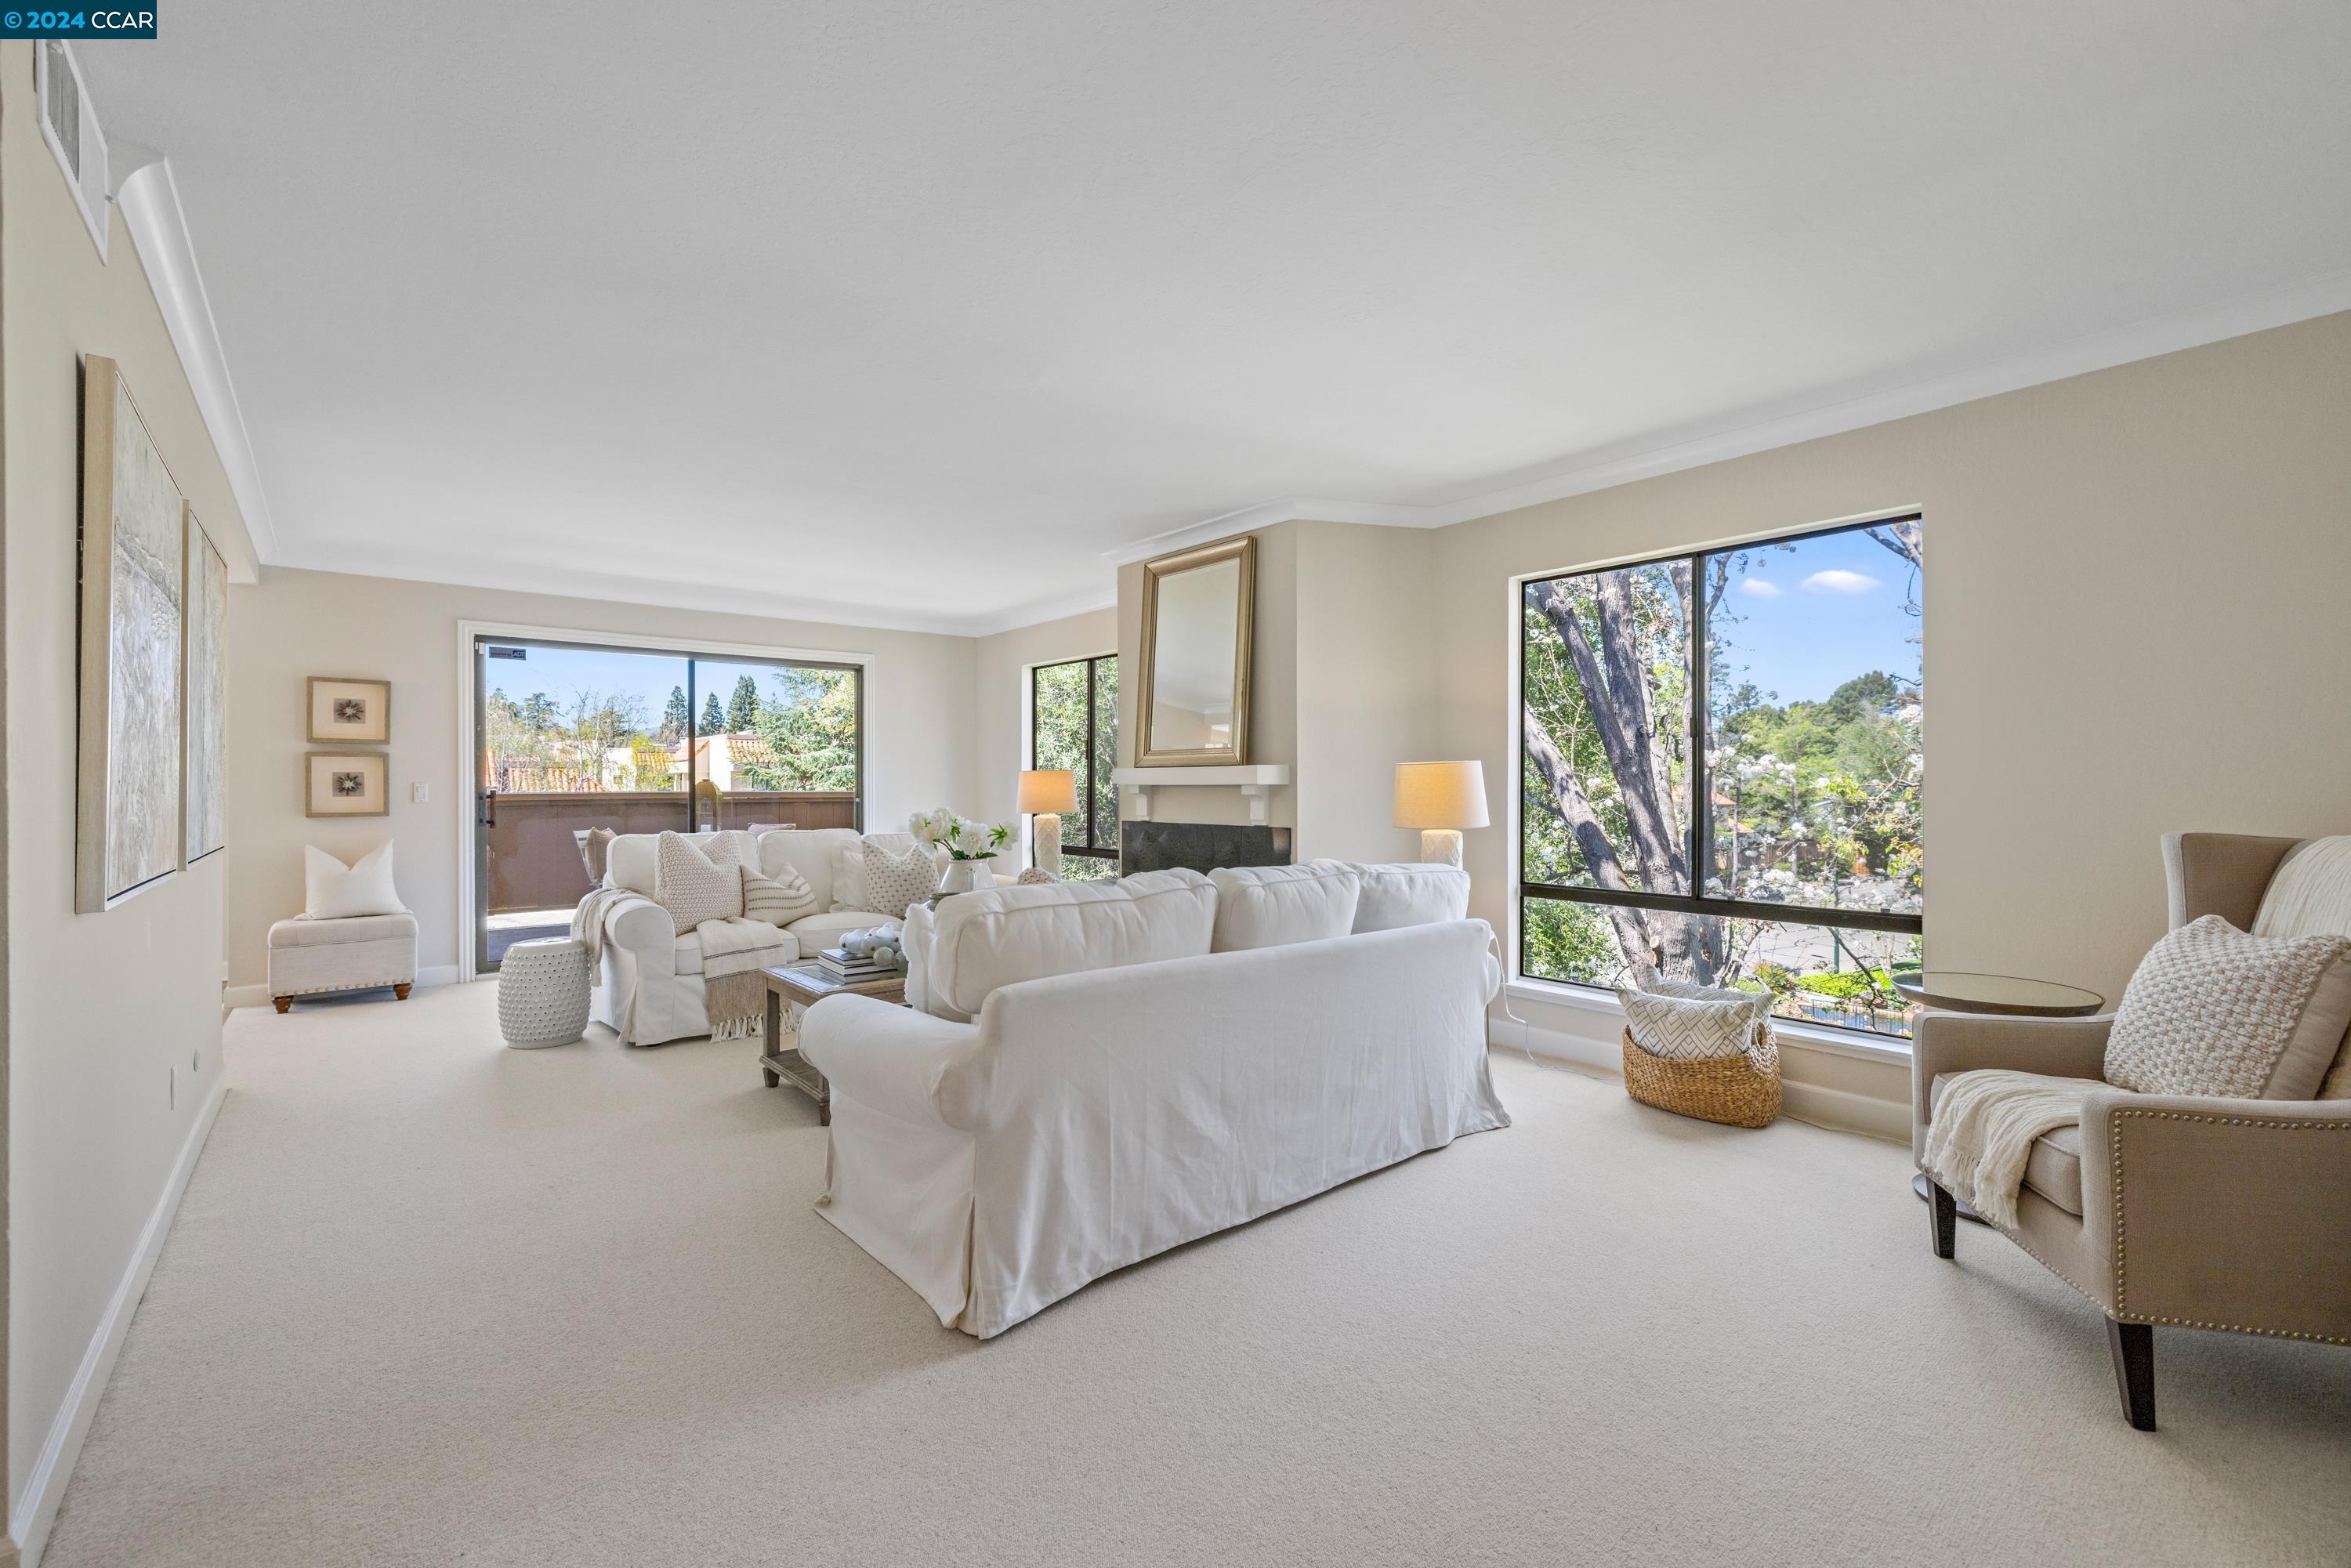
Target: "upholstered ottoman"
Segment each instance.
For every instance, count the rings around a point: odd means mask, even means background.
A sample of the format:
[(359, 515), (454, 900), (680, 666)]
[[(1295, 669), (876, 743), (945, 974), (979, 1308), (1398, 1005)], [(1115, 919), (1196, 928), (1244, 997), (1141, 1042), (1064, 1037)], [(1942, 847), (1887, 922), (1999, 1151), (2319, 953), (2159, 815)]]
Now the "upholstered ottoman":
[(404, 912), (334, 919), (291, 918), (275, 923), (268, 933), (268, 983), (277, 1011), (286, 1013), (297, 995), (391, 987), (398, 998), (406, 998), (415, 979), (417, 921), (413, 914)]
[(570, 1044), (583, 1038), (590, 1018), (590, 983), (585, 945), (568, 937), (520, 941), (507, 947), (502, 956), (498, 979), (498, 1009), (502, 1034), (508, 1047), (526, 1050)]

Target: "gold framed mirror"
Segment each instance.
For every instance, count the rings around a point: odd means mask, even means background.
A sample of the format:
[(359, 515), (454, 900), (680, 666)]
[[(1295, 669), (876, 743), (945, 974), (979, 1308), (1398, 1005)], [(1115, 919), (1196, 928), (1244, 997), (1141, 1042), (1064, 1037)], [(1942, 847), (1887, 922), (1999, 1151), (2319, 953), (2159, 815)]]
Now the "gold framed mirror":
[(1248, 760), (1254, 596), (1255, 539), (1246, 535), (1144, 562), (1138, 698), (1141, 726), (1135, 761), (1141, 767), (1244, 765)]

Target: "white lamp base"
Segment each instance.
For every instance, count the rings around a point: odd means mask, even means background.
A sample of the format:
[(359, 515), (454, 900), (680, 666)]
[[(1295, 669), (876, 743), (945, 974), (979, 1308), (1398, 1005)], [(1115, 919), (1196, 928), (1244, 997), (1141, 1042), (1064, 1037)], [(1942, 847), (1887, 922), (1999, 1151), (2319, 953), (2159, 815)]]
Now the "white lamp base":
[(1425, 863), (1436, 863), (1461, 867), (1463, 855), (1463, 834), (1459, 830), (1428, 829), (1421, 832), (1421, 861)]
[(1032, 817), (1031, 862), (1033, 866), (1058, 878), (1061, 874), (1062, 860), (1061, 829), (1061, 817), (1055, 813), (1036, 813)]

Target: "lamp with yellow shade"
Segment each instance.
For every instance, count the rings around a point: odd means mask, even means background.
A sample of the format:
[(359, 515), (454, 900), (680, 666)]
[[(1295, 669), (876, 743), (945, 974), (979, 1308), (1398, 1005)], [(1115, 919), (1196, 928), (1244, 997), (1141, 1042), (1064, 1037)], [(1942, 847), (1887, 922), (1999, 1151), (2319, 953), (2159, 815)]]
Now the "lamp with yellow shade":
[(1481, 761), (1472, 759), (1398, 764), (1395, 768), (1394, 825), (1422, 831), (1422, 862), (1459, 866), (1462, 862), (1462, 830), (1487, 827), (1489, 821)]
[(1032, 815), (1031, 865), (1058, 877), (1061, 872), (1061, 813), (1077, 810), (1073, 771), (1065, 769), (1029, 769), (1020, 773), (1018, 809)]

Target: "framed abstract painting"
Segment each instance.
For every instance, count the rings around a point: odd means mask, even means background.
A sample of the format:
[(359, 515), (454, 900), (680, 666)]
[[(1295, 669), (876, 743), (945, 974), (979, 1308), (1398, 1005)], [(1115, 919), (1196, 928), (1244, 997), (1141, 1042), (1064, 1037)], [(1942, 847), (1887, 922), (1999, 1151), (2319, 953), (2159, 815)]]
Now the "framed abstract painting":
[(186, 628), (183, 683), (185, 861), (190, 864), (225, 846), (225, 625), (227, 600), (227, 567), (190, 506), (185, 516), (185, 582)]
[(98, 913), (175, 873), (183, 864), (183, 672), (186, 579), (184, 502), (113, 360), (92, 354), (84, 361), (76, 892), (78, 912)]

